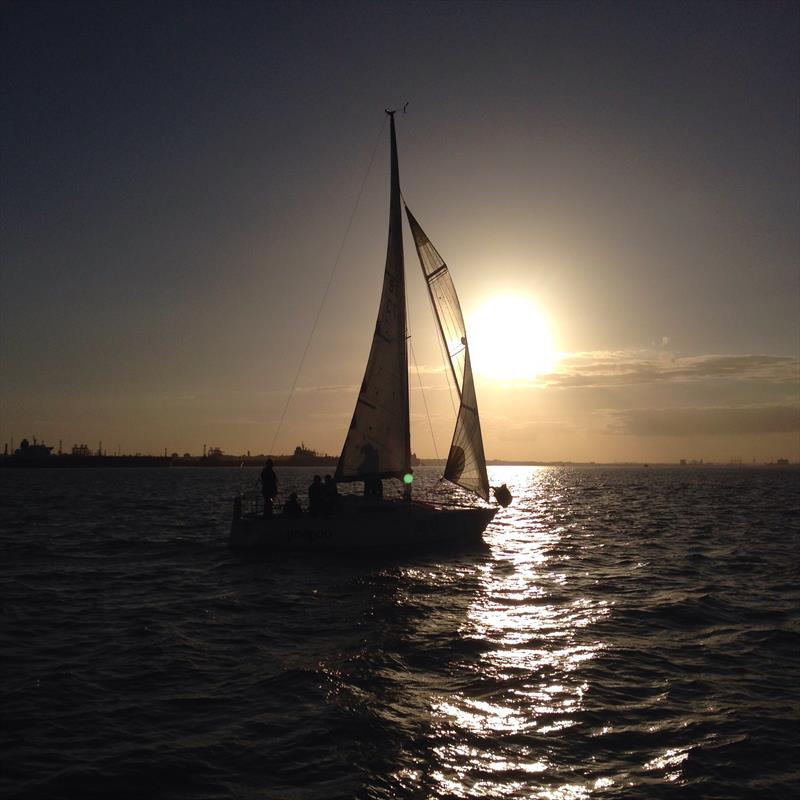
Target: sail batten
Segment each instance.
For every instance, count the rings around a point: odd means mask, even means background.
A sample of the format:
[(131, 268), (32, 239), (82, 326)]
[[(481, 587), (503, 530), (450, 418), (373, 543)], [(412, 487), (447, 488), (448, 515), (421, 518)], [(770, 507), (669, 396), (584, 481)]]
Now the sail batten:
[(336, 481), (365, 480), (392, 477), (402, 478), (411, 468), (410, 436), (404, 263), (399, 175), (394, 117), (391, 113), (391, 176), (389, 229), (383, 287), (369, 358), (350, 426), (336, 470)]
[(415, 219), (409, 208), (405, 206), (406, 213), (412, 232), (421, 267), (427, 284), (441, 338), (444, 345), (460, 399), (460, 404), (452, 441), (444, 474), (446, 479), (477, 494), (485, 500), (489, 500), (489, 486), (474, 384), (465, 325), (458, 298), (448, 267)]

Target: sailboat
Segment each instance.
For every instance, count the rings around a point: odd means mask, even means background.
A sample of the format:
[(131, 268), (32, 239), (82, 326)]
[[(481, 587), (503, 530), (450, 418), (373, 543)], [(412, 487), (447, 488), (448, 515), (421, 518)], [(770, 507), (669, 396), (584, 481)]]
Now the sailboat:
[[(489, 503), (490, 492), (468, 342), (463, 316), (449, 269), (401, 197), (394, 111), (386, 110), (390, 118), (390, 161), (391, 165), (389, 231), (382, 292), (370, 353), (352, 418), (335, 473), (336, 483), (364, 482), (365, 496), (343, 494), (337, 512), (320, 516), (305, 515), (294, 517), (243, 512), (241, 498), (236, 498), (229, 543), (231, 547), (277, 550), (360, 552), (477, 544), (498, 510), (494, 505), (455, 507), (410, 499), (413, 478), (410, 436), (407, 334), (402, 215), (404, 207), (459, 400), (459, 409), (443, 477)], [(403, 499), (383, 499), (380, 482), (387, 479), (403, 480), (405, 488)], [(502, 486), (495, 498), (504, 506), (511, 500), (507, 490)]]

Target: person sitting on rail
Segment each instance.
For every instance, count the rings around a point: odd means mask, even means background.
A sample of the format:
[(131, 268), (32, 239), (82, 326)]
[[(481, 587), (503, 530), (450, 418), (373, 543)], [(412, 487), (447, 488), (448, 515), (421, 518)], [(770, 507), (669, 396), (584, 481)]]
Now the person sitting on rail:
[(283, 515), (289, 517), (302, 517), (303, 511), (298, 499), (297, 493), (293, 492), (290, 495), (288, 500), (283, 504)]

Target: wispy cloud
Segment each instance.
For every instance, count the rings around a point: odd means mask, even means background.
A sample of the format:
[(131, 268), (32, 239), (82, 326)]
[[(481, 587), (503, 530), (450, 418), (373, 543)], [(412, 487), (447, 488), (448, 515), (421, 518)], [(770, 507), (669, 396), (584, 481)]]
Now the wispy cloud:
[(797, 383), (800, 379), (800, 360), (790, 357), (763, 355), (706, 355), (687, 357), (678, 357), (665, 353), (656, 354), (638, 351), (598, 351), (569, 354), (563, 357), (556, 372), (538, 377), (537, 385), (570, 388), (590, 388), (652, 383), (665, 381), (682, 382), (713, 380), (755, 380), (784, 384)]
[(243, 417), (214, 417), (205, 420), (205, 424), (211, 426), (260, 426), (264, 425), (265, 421), (264, 419), (259, 419)]
[(344, 384), (340, 385), (315, 385), (299, 386), (295, 388), (295, 393), (301, 394), (318, 393), (326, 393), (330, 394), (345, 393), (350, 393), (357, 392), (359, 387), (354, 384)]
[(575, 431), (575, 426), (571, 423), (564, 420), (527, 420), (498, 415), (487, 415), (482, 415), (482, 420), (500, 432), (500, 438), (508, 439), (524, 435), (555, 434), (561, 434)]
[(308, 419), (339, 422), (345, 425), (349, 422), (352, 413), (349, 409), (343, 412), (314, 411), (307, 416)]
[(800, 406), (788, 405), (771, 405), (769, 406), (689, 408), (643, 409), (626, 409), (610, 411), (610, 432), (638, 436), (686, 436), (760, 434), (780, 434), (800, 432)]
[(432, 366), (420, 364), (420, 365), (413, 364), (409, 366), (409, 374), (415, 374), (418, 372), (421, 374), (444, 374), (446, 371), (444, 366)]

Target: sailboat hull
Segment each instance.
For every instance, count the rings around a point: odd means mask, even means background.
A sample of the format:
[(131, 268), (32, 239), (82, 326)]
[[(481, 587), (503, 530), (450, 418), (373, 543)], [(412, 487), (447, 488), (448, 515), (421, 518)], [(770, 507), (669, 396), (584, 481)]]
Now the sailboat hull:
[(296, 518), (255, 515), (233, 516), (229, 542), (231, 548), (281, 553), (285, 552), (336, 553), (349, 554), (467, 548), (482, 544), (484, 531), (496, 513), (494, 508), (440, 508), (417, 502), (385, 501), (378, 503), (374, 502), (346, 503), (341, 512), (333, 515), (315, 517), (308, 515)]

